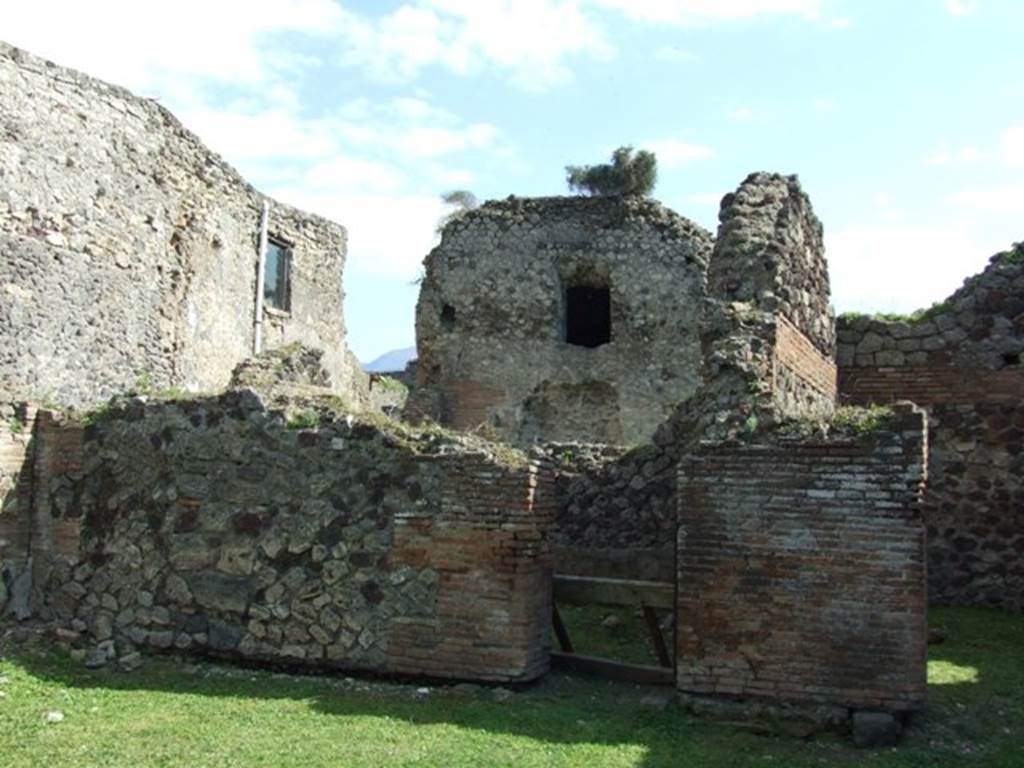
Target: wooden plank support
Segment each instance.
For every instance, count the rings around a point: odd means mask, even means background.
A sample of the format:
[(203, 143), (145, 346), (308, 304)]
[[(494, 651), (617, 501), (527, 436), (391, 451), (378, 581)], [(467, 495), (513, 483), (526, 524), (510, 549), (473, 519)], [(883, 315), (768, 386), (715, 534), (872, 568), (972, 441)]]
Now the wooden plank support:
[(558, 609), (557, 604), (552, 602), (552, 622), (555, 633), (562, 651), (573, 654), (574, 650), (569, 634)]
[(671, 657), (665, 643), (663, 634), (658, 621), (658, 617), (656, 612), (650, 605), (643, 605), (643, 611), (647, 626), (660, 666), (671, 669), (673, 666)]
[(635, 606), (642, 605), (671, 610), (675, 610), (675, 585), (669, 582), (662, 582), (615, 579), (560, 575), (556, 574), (553, 581), (555, 599), (568, 604), (577, 605)]
[(674, 670), (662, 667), (622, 663), (603, 658), (552, 651), (551, 656), (552, 666), (584, 673), (597, 675), (606, 678), (626, 682), (649, 685), (660, 685), (671, 686), (675, 684), (675, 675)]

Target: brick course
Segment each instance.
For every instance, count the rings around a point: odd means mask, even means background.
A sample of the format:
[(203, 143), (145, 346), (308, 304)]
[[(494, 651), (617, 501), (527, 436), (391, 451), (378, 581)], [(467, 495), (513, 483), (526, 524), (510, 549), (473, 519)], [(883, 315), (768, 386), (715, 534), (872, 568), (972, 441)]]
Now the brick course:
[(897, 711), (917, 709), (924, 705), (926, 633), (924, 530), (917, 502), (923, 478), (926, 445), (921, 412), (904, 407), (884, 430), (868, 438), (803, 441), (781, 440), (751, 444), (706, 442), (681, 460), (679, 474), (677, 686), (688, 693), (755, 697)]

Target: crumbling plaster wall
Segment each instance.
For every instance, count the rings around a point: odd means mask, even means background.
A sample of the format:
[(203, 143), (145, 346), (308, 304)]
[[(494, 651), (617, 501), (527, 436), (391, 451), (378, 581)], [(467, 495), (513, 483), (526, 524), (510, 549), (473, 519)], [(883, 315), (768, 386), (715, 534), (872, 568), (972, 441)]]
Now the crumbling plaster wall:
[[(225, 387), (235, 364), (252, 353), (259, 226), (264, 198), (158, 104), (0, 42), (0, 392), (8, 400), (46, 400), (67, 406), (91, 406), (144, 380), (154, 387), (212, 391)], [(300, 341), (322, 348), (335, 387), (343, 392), (359, 388), (363, 375), (345, 343), (341, 280), (346, 244), (346, 231), (338, 225), (271, 200), (270, 233), (293, 246), (292, 309), (288, 315), (267, 310), (264, 334), (266, 347)]]
[[(647, 440), (676, 403), (689, 397), (700, 383), (699, 322), (710, 238), (702, 229), (652, 201), (635, 198), (519, 198), (491, 202), (458, 217), (444, 229), (442, 242), (425, 260), (426, 271), (417, 308), (418, 383), (411, 408), (463, 429), (487, 423), (505, 439), (522, 444), (546, 440), (582, 440), (620, 444)], [(576, 284), (610, 288), (611, 342), (591, 349), (565, 342), (565, 287)]]
[(897, 399), (911, 399), (928, 410), (931, 431), (927, 491), (923, 502), (928, 534), (929, 597), (936, 603), (993, 605), (1016, 611), (1024, 610), (1024, 366), (1024, 244), (993, 257), (983, 272), (968, 279), (960, 290), (916, 319), (901, 320), (856, 316), (840, 317), (838, 355), (841, 397), (851, 403), (887, 403)]

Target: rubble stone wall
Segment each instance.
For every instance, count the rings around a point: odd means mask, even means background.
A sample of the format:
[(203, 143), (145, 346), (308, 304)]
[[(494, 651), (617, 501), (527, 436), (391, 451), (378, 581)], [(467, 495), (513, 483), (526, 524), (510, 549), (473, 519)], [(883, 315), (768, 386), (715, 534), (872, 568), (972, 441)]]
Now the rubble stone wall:
[(830, 285), (827, 264), (824, 255), (823, 228), (796, 176), (758, 172), (749, 175), (736, 190), (723, 198), (719, 215), (720, 222), (708, 276), (708, 293), (720, 301), (752, 303), (764, 311), (780, 313), (828, 358), (833, 356), (835, 348), (834, 314), (830, 306)]
[(554, 562), (556, 572), (561, 574), (673, 582), (675, 578), (675, 553), (674, 460), (668, 453), (651, 445), (628, 450), (615, 446), (576, 444), (547, 444), (543, 446), (555, 472), (558, 503), (554, 536)]
[[(157, 103), (0, 43), (0, 346), (0, 397), (13, 401), (49, 401), (64, 406), (89, 407), (144, 382), (150, 387), (213, 391), (224, 388), (235, 364), (253, 352), (259, 229), (264, 198)], [(300, 341), (323, 349), (334, 386), (344, 392), (362, 382), (362, 372), (346, 348), (341, 279), (347, 235), (341, 226), (270, 200), (269, 233), (292, 246), (292, 305), (289, 313), (264, 310), (264, 348)]]
[(934, 603), (993, 605), (1016, 611), (1024, 610), (1024, 369), (1019, 361), (1024, 348), (1024, 247), (1019, 247), (994, 257), (984, 272), (967, 280), (964, 287), (917, 319), (890, 319), (853, 316), (840, 318), (838, 352), (840, 392), (844, 401), (860, 404), (887, 403), (897, 399), (912, 400), (928, 409), (930, 426), (929, 478), (923, 508), (928, 531), (929, 596)]
[(652, 436), (652, 442), (629, 450), (596, 452), (593, 446), (546, 444), (558, 472), (560, 496), (555, 564), (560, 573), (670, 581), (675, 578), (676, 464), (687, 443), (700, 436), (720, 437), (740, 431), (766, 429), (784, 419), (830, 420), (836, 401), (836, 367), (831, 355), (834, 336), (826, 265), (820, 240), (820, 225), (795, 177), (753, 173), (736, 192), (723, 200), (719, 233), (711, 256), (709, 288), (696, 319), (699, 339), (701, 386), (691, 398), (679, 403)]
[(691, 694), (741, 696), (863, 709), (914, 710), (925, 702), (926, 612), (924, 532), (918, 502), (923, 483), (926, 446), (924, 415), (906, 404), (871, 435), (822, 437), (757, 437), (748, 442), (704, 441), (680, 460), (677, 619), (677, 682), (680, 689)]
[(37, 436), (46, 473), (37, 502), (35, 576), (36, 614), (62, 625), (103, 654), (120, 655), (144, 648), (328, 668), (498, 681), (529, 680), (546, 671), (550, 612), (550, 532), (554, 514), (552, 481), (545, 467), (439, 437), (419, 436), (325, 409), (317, 410), (316, 425), (290, 428), (285, 413), (267, 410), (255, 393), (242, 389), (216, 398), (174, 402), (124, 401), (87, 429), (55, 421), (42, 424)]
[[(655, 202), (636, 198), (560, 197), (494, 201), (456, 217), (445, 229), (441, 244), (427, 257), (417, 312), (418, 385), (412, 397), (411, 410), (466, 430), (486, 423), (509, 442), (578, 441), (624, 444), (647, 440), (676, 404), (690, 396), (700, 383), (699, 320), (711, 237), (704, 230)], [(566, 341), (567, 288), (574, 286), (609, 289), (611, 342), (593, 347), (571, 344)]]

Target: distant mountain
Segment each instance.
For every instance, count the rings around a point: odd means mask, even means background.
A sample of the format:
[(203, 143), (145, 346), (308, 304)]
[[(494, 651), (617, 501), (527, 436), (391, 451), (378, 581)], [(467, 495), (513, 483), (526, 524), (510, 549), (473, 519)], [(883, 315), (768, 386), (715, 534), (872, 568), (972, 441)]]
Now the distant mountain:
[(381, 355), (372, 361), (363, 365), (364, 370), (369, 373), (399, 371), (404, 370), (408, 362), (416, 357), (416, 347), (409, 347), (389, 351)]

